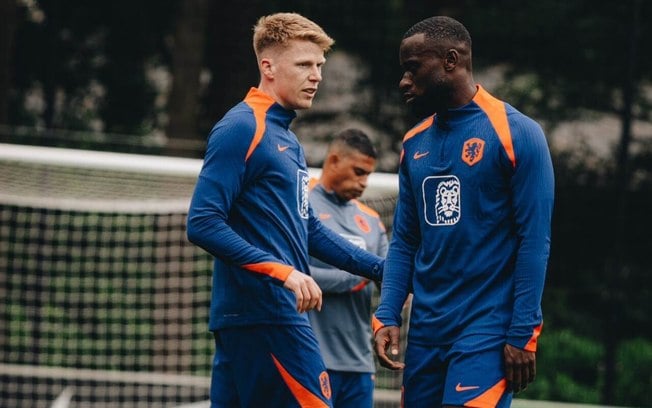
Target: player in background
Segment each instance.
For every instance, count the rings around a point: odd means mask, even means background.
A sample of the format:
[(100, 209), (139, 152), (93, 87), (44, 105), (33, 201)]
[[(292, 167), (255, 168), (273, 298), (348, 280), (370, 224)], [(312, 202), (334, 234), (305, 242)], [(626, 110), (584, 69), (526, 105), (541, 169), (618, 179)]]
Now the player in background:
[(383, 259), (359, 248), (322, 225), (314, 215), (308, 201), (309, 178), (303, 149), (289, 126), (296, 115), (295, 110), (310, 108), (322, 78), (321, 70), (333, 41), (315, 22), (295, 13), (278, 13), (260, 18), (254, 28), (253, 43), (260, 74), (259, 86), (250, 89), (244, 100), (233, 107), (214, 127), (210, 133), (204, 160), (190, 205), (187, 226), (188, 239), (215, 256), (208, 328), (214, 333), (216, 349), (213, 361), (210, 395), (212, 407), (331, 407), (329, 379), (306, 311), (321, 308), (322, 296), (320, 288), (309, 275), (309, 254), (336, 267), (374, 279), (381, 278)]
[[(309, 315), (331, 382), (332, 400), (334, 408), (373, 408), (373, 396), (375, 367), (371, 342), (371, 299), (375, 284), (370, 280), (330, 266), (314, 258), (310, 258), (310, 273), (323, 292), (322, 311), (310, 310)], [(385, 257), (388, 244), (385, 229), (377, 212), (357, 200), (366, 190), (368, 177), (375, 170), (377, 153), (367, 135), (359, 129), (346, 129), (336, 135), (330, 145), (319, 180), (313, 178), (310, 201), (316, 216), (328, 227), (359, 247)]]
[[(547, 142), (540, 126), (510, 105), (495, 98), (473, 80), (472, 69), (471, 37), (464, 26), (453, 18), (438, 16), (420, 21), (407, 31), (400, 44), (399, 59), (404, 72), (399, 84), (406, 103), (423, 120), (405, 134), (399, 169), (399, 196), (382, 285), (380, 304), (374, 318), (375, 350), (382, 365), (391, 369), (403, 369), (403, 399), (405, 407), (509, 407), (513, 393), (523, 390), (536, 376), (535, 352), (542, 323), (541, 301), (550, 246), (550, 229), (554, 190), (553, 170)], [(405, 362), (394, 361), (399, 349), (400, 310), (409, 292), (413, 292)]]

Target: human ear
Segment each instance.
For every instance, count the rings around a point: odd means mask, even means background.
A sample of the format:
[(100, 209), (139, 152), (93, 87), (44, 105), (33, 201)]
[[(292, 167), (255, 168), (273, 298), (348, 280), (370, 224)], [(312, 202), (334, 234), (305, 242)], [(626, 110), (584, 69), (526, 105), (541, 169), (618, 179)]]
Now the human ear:
[(458, 63), (460, 57), (459, 52), (455, 49), (450, 49), (446, 51), (444, 61), (444, 67), (446, 71), (452, 71)]
[(266, 58), (262, 58), (260, 62), (260, 68), (261, 74), (268, 78), (268, 79), (272, 79), (274, 76), (274, 70), (273, 63), (270, 59)]

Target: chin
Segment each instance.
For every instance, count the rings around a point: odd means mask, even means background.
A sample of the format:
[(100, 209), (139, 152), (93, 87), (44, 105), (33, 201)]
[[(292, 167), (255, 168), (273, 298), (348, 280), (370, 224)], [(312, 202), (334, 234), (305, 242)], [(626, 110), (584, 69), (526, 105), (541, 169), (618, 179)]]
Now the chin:
[(434, 106), (427, 106), (424, 104), (413, 103), (407, 106), (411, 113), (420, 119), (430, 116), (438, 111)]
[(305, 102), (297, 103), (295, 108), (293, 109), (297, 110), (308, 109), (312, 107), (312, 101), (307, 101), (309, 102)]

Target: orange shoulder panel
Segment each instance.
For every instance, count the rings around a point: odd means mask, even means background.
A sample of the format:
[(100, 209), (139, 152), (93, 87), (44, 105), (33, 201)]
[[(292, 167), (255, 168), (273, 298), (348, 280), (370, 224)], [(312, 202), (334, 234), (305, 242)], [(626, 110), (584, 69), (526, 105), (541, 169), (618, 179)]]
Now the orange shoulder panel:
[(496, 131), (501, 142), (513, 167), (516, 167), (516, 162), (511, 133), (507, 118), (505, 106), (504, 102), (497, 99), (492, 96), (480, 86), (478, 86), (478, 91), (473, 99), (487, 115), (492, 125)]
[[(432, 125), (434, 121), (435, 115), (432, 115), (410, 130), (406, 133), (403, 139), (403, 143), (404, 143), (411, 138), (422, 131), (426, 129)], [(400, 155), (399, 162), (402, 162), (404, 155), (404, 149), (402, 149)]]
[(271, 97), (255, 88), (251, 88), (246, 96), (244, 101), (253, 111), (256, 124), (256, 130), (252, 141), (246, 154), (245, 161), (247, 161), (260, 142), (264, 134), (266, 126), (265, 121), (267, 111), (275, 102)]
[(319, 183), (319, 179), (313, 177), (311, 178), (310, 178), (308, 187), (310, 191), (311, 190)]
[(360, 211), (364, 213), (373, 217), (380, 218), (380, 215), (375, 210), (356, 199), (352, 200), (356, 205)]

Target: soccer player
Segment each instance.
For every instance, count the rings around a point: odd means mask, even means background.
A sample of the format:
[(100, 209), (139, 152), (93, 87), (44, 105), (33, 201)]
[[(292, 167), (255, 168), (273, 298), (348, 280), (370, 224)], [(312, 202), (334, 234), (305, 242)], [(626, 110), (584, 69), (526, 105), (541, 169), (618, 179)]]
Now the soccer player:
[[(375, 285), (369, 280), (332, 267), (316, 259), (310, 258), (310, 273), (322, 290), (323, 300), (321, 311), (310, 310), (309, 317), (319, 343), (322, 355), (330, 378), (334, 408), (371, 408), (373, 404), (374, 375), (375, 367), (371, 343), (371, 297)], [(355, 244), (382, 257), (386, 255), (388, 245), (386, 232), (377, 212), (357, 200), (366, 189), (368, 176), (375, 170), (377, 153), (367, 135), (359, 129), (346, 129), (337, 134), (329, 147), (319, 180), (313, 179), (310, 200), (313, 210), (323, 224)]]
[(308, 200), (309, 180), (303, 149), (289, 126), (296, 115), (294, 110), (310, 108), (322, 78), (321, 70), (333, 41), (315, 22), (295, 13), (277, 13), (260, 18), (254, 28), (253, 43), (260, 74), (259, 86), (250, 89), (244, 100), (232, 108), (211, 130), (204, 160), (191, 201), (187, 223), (187, 235), (191, 241), (215, 256), (209, 322), (209, 329), (214, 333), (216, 349), (213, 361), (210, 396), (212, 407), (331, 407), (329, 379), (306, 311), (321, 308), (322, 296), (320, 288), (309, 275), (309, 254), (336, 267), (376, 280), (381, 278), (383, 259), (361, 249), (327, 228), (314, 216)]
[[(399, 196), (381, 290), (381, 301), (374, 318), (375, 350), (382, 365), (391, 369), (403, 369), (404, 407), (509, 407), (513, 393), (523, 390), (535, 377), (535, 351), (542, 324), (541, 302), (550, 244), (550, 229), (554, 190), (553, 170), (547, 142), (539, 125), (513, 107), (491, 95), (472, 79), (471, 36), (461, 23), (449, 17), (437, 16), (422, 20), (407, 31), (401, 42), (399, 56), (404, 73), (399, 84), (406, 103), (422, 120), (404, 136), (399, 171)], [(407, 345), (404, 363), (394, 360), (399, 348), (400, 310), (410, 290), (413, 294)]]

